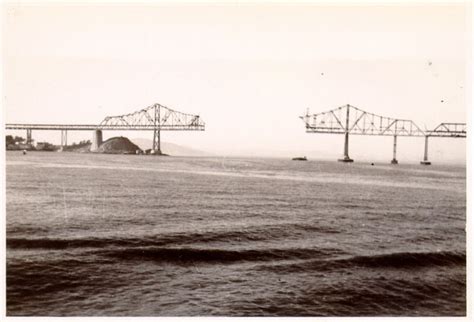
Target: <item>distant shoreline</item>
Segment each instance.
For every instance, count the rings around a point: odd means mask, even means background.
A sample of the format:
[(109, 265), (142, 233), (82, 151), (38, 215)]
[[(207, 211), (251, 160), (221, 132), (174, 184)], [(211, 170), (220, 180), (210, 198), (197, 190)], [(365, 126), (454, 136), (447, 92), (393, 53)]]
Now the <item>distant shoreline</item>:
[[(241, 159), (246, 160), (259, 159), (264, 160), (266, 159), (288, 161), (293, 161), (291, 156), (286, 157), (278, 156), (232, 155), (177, 155), (164, 153), (160, 155), (147, 154), (151, 156), (162, 156), (178, 158), (182, 158), (219, 159)], [(353, 164), (353, 166), (362, 165), (369, 165), (373, 162), (375, 166), (384, 166), (393, 167), (394, 169), (408, 165), (413, 166), (419, 166), (419, 161), (412, 160), (401, 161), (399, 165), (391, 165), (389, 161), (379, 160), (357, 159)], [(110, 155), (146, 155), (146, 154), (126, 153), (89, 152), (91, 151), (84, 152), (78, 151), (58, 151), (36, 150), (32, 150), (27, 152), (39, 153), (43, 152), (48, 153), (54, 152), (59, 153), (78, 154), (99, 155), (103, 154)], [(467, 167), (467, 160), (463, 162), (448, 161), (438, 160), (434, 160), (432, 166), (444, 166)], [(324, 158), (308, 157), (308, 162), (322, 162), (337, 163), (337, 158)], [(23, 150), (5, 150), (9, 153), (21, 153)], [(427, 169), (430, 167), (424, 167)]]

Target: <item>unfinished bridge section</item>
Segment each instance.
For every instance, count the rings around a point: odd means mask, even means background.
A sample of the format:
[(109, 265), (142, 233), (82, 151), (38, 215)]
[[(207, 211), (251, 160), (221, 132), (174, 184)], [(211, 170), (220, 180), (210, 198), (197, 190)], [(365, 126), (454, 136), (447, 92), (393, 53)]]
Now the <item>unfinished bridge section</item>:
[(32, 141), (32, 130), (57, 130), (61, 131), (61, 147), (67, 146), (67, 131), (93, 131), (93, 140), (91, 150), (96, 150), (102, 142), (102, 131), (107, 130), (153, 131), (153, 141), (152, 152), (155, 154), (162, 154), (161, 149), (161, 131), (205, 131), (205, 124), (199, 116), (180, 112), (159, 104), (155, 104), (141, 110), (131, 113), (122, 115), (105, 117), (100, 124), (6, 124), (6, 129), (27, 131), (27, 142), (29, 145)]
[(338, 160), (342, 162), (354, 162), (349, 156), (349, 134), (358, 135), (393, 136), (393, 157), (391, 161), (392, 164), (399, 164), (396, 156), (398, 136), (421, 137), (425, 137), (425, 149), (424, 158), (421, 164), (427, 165), (431, 163), (428, 160), (428, 137), (441, 137), (466, 138), (466, 123), (442, 123), (434, 129), (430, 131), (424, 131), (415, 123), (411, 120), (386, 117), (367, 112), (348, 104), (332, 110), (315, 114), (306, 113), (306, 115), (299, 117), (304, 121), (307, 133), (345, 134), (343, 158)]

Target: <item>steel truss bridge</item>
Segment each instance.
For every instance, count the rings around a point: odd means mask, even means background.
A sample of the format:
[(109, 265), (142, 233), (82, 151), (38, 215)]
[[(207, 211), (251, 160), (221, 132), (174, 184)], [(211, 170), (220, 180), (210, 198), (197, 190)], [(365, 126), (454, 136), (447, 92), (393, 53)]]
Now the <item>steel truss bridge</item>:
[(92, 150), (97, 149), (102, 140), (102, 131), (107, 130), (154, 131), (152, 151), (156, 154), (161, 154), (161, 131), (205, 131), (205, 124), (201, 119), (199, 115), (188, 114), (180, 112), (159, 104), (155, 104), (141, 110), (128, 114), (113, 116), (107, 116), (98, 124), (15, 124), (6, 124), (6, 129), (15, 130), (27, 130), (27, 144), (32, 144), (32, 130), (61, 130), (61, 147), (67, 146), (67, 131), (94, 131), (94, 138), (92, 146)]
[(386, 117), (367, 112), (348, 104), (332, 110), (310, 115), (308, 111), (306, 115), (299, 117), (304, 121), (307, 133), (345, 134), (344, 153), (344, 157), (338, 161), (347, 162), (354, 162), (349, 156), (349, 134), (358, 135), (394, 136), (392, 164), (399, 164), (396, 158), (397, 140), (397, 136), (421, 137), (425, 137), (425, 142), (424, 157), (421, 163), (427, 165), (431, 164), (428, 160), (428, 137), (437, 137), (466, 138), (466, 123), (441, 123), (432, 130), (423, 130), (411, 120)]

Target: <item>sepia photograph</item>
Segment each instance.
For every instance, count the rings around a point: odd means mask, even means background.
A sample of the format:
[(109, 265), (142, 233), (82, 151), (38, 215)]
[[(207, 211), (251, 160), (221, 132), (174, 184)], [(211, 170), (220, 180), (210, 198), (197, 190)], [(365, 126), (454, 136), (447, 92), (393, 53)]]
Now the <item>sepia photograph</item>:
[(174, 317), (399, 318), (472, 318), (470, 247), (472, 151), (468, 134), (472, 120), (472, 3), (468, 1), (142, 1), (78, 1), (2, 2), (2, 126), (3, 130), (2, 225), (2, 320), (23, 317), (137, 317), (160, 318)]

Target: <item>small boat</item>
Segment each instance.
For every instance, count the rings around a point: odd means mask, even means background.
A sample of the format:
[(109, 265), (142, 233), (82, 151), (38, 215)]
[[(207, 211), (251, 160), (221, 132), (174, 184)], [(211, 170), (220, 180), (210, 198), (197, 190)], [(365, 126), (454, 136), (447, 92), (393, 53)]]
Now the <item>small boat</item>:
[(307, 160), (306, 156), (302, 157), (295, 157), (291, 159), (294, 161), (307, 161)]

